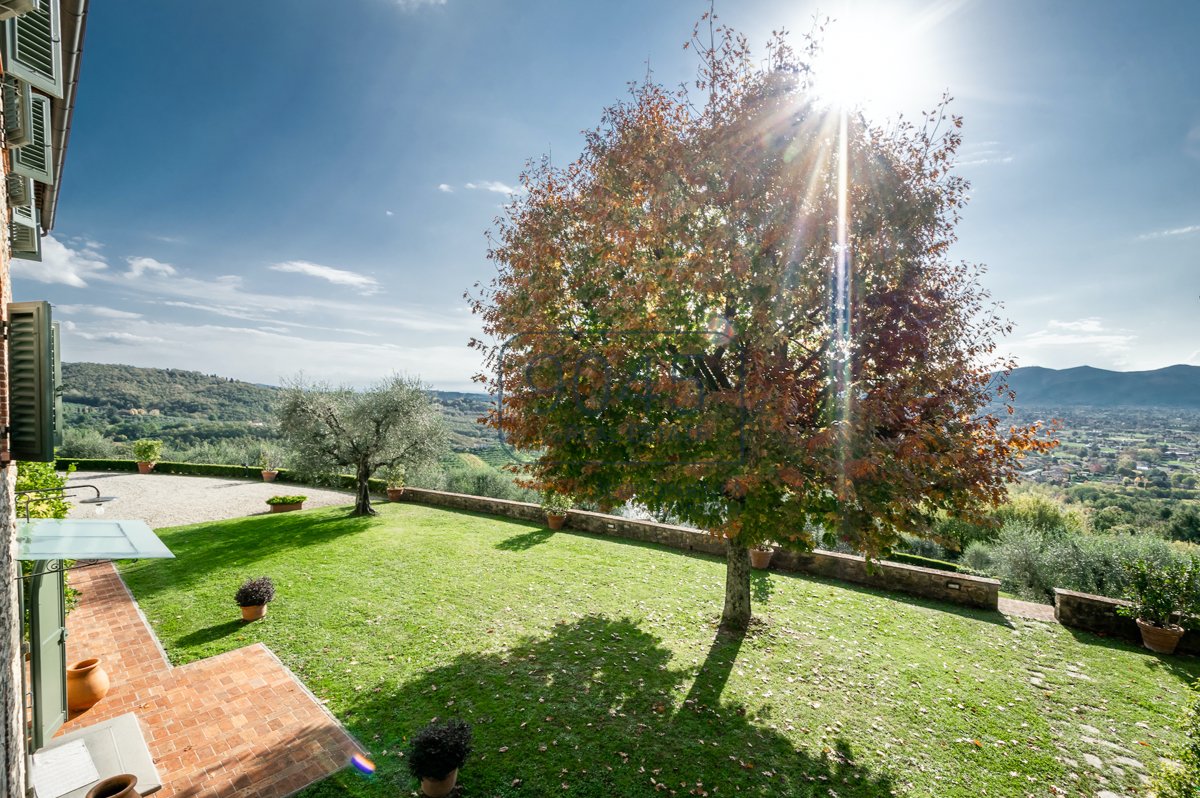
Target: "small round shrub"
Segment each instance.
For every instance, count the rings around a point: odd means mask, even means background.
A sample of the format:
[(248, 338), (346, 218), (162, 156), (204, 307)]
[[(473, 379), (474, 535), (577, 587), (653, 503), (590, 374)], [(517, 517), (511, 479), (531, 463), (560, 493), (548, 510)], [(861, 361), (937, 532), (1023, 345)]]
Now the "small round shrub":
[(155, 463), (160, 461), (163, 447), (163, 441), (151, 439), (140, 439), (134, 442), (133, 447), (134, 456), (137, 461)]
[(278, 505), (303, 503), (309, 497), (302, 495), (277, 495), (269, 498), (265, 501), (269, 505)]
[(235, 601), (241, 607), (260, 606), (271, 602), (275, 596), (275, 587), (273, 581), (270, 577), (265, 576), (248, 580), (242, 584), (235, 594)]
[(548, 492), (542, 495), (541, 509), (548, 514), (555, 515), (564, 515), (573, 507), (573, 500), (571, 496), (555, 492)]
[(454, 770), (462, 767), (472, 748), (470, 726), (460, 719), (451, 719), (443, 723), (431, 723), (415, 735), (410, 742), (406, 760), (410, 772), (415, 778), (438, 780), (445, 778)]

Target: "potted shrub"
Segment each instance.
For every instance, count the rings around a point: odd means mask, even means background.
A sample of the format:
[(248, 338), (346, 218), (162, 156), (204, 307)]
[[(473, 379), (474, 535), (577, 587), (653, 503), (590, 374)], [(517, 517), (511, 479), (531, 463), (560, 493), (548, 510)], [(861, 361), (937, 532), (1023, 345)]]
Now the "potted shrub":
[(274, 482), (278, 475), (278, 458), (273, 449), (264, 446), (260, 449), (259, 464), (264, 482)]
[(267, 604), (275, 598), (275, 585), (270, 577), (264, 576), (254, 579), (250, 579), (244, 582), (235, 594), (235, 600), (241, 608), (244, 621), (252, 621), (262, 618), (267, 612)]
[(1200, 558), (1192, 557), (1161, 565), (1139, 560), (1127, 570), (1126, 597), (1131, 604), (1117, 608), (1118, 614), (1134, 618), (1140, 631), (1144, 646), (1155, 653), (1172, 654), (1185, 630), (1180, 622), (1187, 614), (1200, 611)]
[(292, 511), (302, 509), (303, 503), (307, 498), (305, 495), (276, 495), (267, 499), (266, 502), (270, 507), (270, 512), (275, 513)]
[(540, 508), (545, 512), (548, 526), (552, 530), (561, 530), (566, 520), (567, 514), (573, 505), (573, 500), (569, 495), (553, 492), (545, 492)]
[(403, 491), (405, 484), (405, 470), (403, 466), (399, 465), (394, 465), (385, 469), (383, 473), (383, 477), (386, 483), (386, 491), (388, 500), (394, 502), (400, 501), (403, 495)]
[(139, 439), (133, 443), (133, 451), (140, 474), (149, 474), (160, 459), (163, 445), (162, 440), (146, 439)]
[(763, 542), (750, 548), (750, 558), (752, 567), (759, 569), (764, 569), (768, 568), (774, 553), (774, 548), (770, 542)]
[(451, 719), (444, 723), (431, 723), (411, 738), (406, 758), (410, 773), (420, 781), (423, 794), (429, 798), (441, 798), (454, 790), (458, 771), (463, 765), (471, 750), (471, 727), (460, 719)]

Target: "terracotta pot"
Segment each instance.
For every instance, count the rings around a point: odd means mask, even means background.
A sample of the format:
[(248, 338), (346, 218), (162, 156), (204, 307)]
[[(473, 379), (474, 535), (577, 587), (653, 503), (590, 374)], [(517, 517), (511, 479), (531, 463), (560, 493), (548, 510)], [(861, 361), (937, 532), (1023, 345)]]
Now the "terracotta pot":
[(402, 488), (396, 488), (388, 487), (386, 490), (388, 501), (395, 502), (401, 501), (404, 489)]
[(1136, 622), (1141, 634), (1144, 647), (1157, 653), (1170, 654), (1174, 653), (1180, 639), (1184, 633), (1184, 629), (1180, 626), (1159, 627), (1146, 622), (1139, 618)]
[(264, 482), (274, 482), (278, 474), (278, 470), (265, 470), (265, 469), (261, 471), (262, 478)]
[(156, 463), (151, 462), (139, 461), (137, 464), (139, 473), (144, 475), (151, 473)]
[(759, 569), (764, 569), (768, 568), (774, 553), (773, 549), (765, 551), (752, 548), (750, 551), (750, 558), (752, 567)]
[(66, 671), (67, 705), (71, 711), (81, 711), (89, 709), (106, 695), (110, 687), (110, 680), (97, 658), (89, 658), (69, 666)]
[(270, 505), (270, 512), (275, 513), (294, 511), (302, 509), (303, 503), (278, 504)]
[(252, 621), (260, 619), (266, 615), (267, 611), (267, 605), (254, 605), (250, 606), (245, 606), (241, 607), (242, 615), (244, 621)]
[(551, 530), (561, 530), (563, 527), (567, 518), (566, 514), (553, 514), (547, 513), (546, 518), (548, 526)]
[(140, 798), (140, 794), (136, 791), (137, 775), (124, 774), (106, 778), (100, 781), (88, 791), (85, 798)]
[(457, 768), (449, 773), (446, 777), (440, 780), (426, 779), (421, 779), (421, 786), (423, 795), (427, 798), (442, 798), (452, 792), (456, 784), (457, 774)]

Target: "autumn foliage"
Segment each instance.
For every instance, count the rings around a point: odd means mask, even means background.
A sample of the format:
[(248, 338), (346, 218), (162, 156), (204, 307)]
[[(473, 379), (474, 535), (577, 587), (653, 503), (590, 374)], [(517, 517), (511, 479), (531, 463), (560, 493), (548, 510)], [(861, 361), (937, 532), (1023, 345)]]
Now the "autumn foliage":
[[(1002, 499), (1023, 451), (1051, 446), (1035, 427), (1011, 426), (986, 407), (1012, 397), (995, 374), (1013, 366), (995, 355), (998, 339), (1010, 329), (978, 282), (979, 269), (947, 258), (968, 185), (952, 171), (962, 123), (942, 104), (919, 125), (901, 123), (886, 131), (816, 100), (805, 61), (815, 43), (796, 53), (780, 33), (771, 42), (764, 67), (752, 58), (744, 38), (723, 27), (691, 41), (702, 62), (694, 90), (670, 91), (649, 80), (632, 86), (630, 99), (607, 109), (578, 160), (560, 169), (544, 160), (527, 168), (522, 192), (496, 226), (490, 251), (499, 275), (471, 297), (489, 341), (473, 341), (487, 359), (481, 379), (503, 399), (490, 421), (516, 447), (545, 453), (528, 471), (534, 481), (604, 507), (628, 499), (731, 539), (731, 576), (741, 583), (746, 546), (769, 540), (800, 549), (814, 545), (813, 530), (831, 530), (871, 556), (887, 552), (902, 532), (922, 534), (939, 510), (971, 518)], [(839, 162), (844, 151), (846, 175), (846, 301), (838, 300)], [(748, 589), (743, 606), (731, 611), (727, 594), (726, 621), (738, 625), (749, 616)]]

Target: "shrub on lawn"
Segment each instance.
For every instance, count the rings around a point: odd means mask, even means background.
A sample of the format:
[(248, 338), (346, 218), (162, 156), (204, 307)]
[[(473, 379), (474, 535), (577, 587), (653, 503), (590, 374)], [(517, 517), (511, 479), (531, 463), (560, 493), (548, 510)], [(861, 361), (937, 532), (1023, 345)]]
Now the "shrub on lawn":
[(235, 601), (240, 607), (261, 606), (271, 602), (275, 596), (275, 587), (273, 581), (269, 576), (246, 580), (235, 593)]

